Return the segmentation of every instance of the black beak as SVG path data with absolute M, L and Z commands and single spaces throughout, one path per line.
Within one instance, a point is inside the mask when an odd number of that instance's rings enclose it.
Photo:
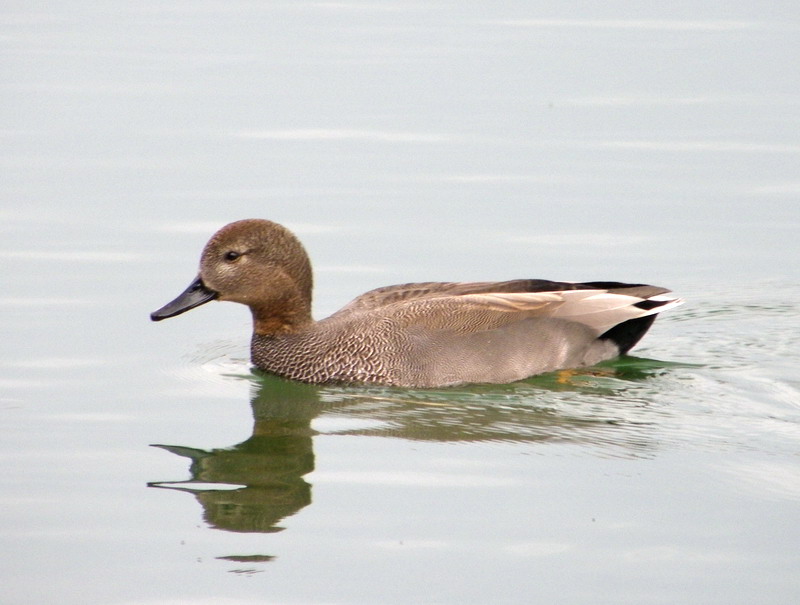
M 189 286 L 189 287 L 176 298 L 150 315 L 151 321 L 157 321 L 176 316 L 210 301 L 218 297 L 218 293 L 209 289 L 203 284 L 202 279 L 198 276 Z

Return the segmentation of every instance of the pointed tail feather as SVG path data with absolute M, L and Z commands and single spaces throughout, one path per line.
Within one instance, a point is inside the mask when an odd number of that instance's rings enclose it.
M 625 354 L 637 344 L 650 328 L 659 312 L 670 309 L 683 303 L 683 299 L 674 297 L 669 292 L 651 297 L 633 305 L 633 306 L 648 312 L 643 315 L 623 322 L 611 328 L 602 334 L 599 338 L 613 341 L 620 350 L 620 355 Z

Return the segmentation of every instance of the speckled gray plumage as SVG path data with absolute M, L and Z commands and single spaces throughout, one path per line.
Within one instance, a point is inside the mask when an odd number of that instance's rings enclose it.
M 437 387 L 471 382 L 508 383 L 542 372 L 591 365 L 614 357 L 633 346 L 648 329 L 656 313 L 681 303 L 662 287 L 614 282 L 556 282 L 545 280 L 517 280 L 501 282 L 452 283 L 426 282 L 384 287 L 363 294 L 326 319 L 314 322 L 310 315 L 312 281 L 310 263 L 300 243 L 288 230 L 270 221 L 250 220 L 234 222 L 216 233 L 203 252 L 200 275 L 189 298 L 186 293 L 151 316 L 156 320 L 171 316 L 215 298 L 248 304 L 253 314 L 254 332 L 251 343 L 251 359 L 258 368 L 295 380 L 316 383 L 347 382 L 417 387 Z M 200 303 L 196 289 L 202 288 Z

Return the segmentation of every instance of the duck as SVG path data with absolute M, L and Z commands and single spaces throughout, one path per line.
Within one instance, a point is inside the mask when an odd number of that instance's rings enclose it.
M 236 302 L 248 306 L 252 315 L 251 361 L 258 369 L 290 380 L 320 384 L 360 384 L 415 388 L 435 388 L 476 383 L 512 383 L 542 373 L 586 367 L 626 354 L 647 332 L 658 314 L 684 302 L 668 289 L 656 286 L 608 281 L 577 282 L 528 279 L 488 282 L 419 282 L 380 287 L 360 295 L 324 320 L 311 318 L 313 277 L 310 259 L 300 240 L 286 227 L 266 219 L 245 219 L 225 225 L 212 236 L 202 251 L 198 276 L 179 296 L 150 315 L 153 322 L 171 318 L 214 300 Z

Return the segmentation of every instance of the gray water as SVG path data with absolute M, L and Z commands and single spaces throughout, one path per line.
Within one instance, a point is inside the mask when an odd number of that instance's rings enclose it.
M 11 2 L 0 9 L 0 141 L 0 419 L 0 549 L 0 601 L 5 604 L 496 603 L 654 603 L 795 604 L 800 596 L 800 242 L 800 12 L 794 3 L 446 3 L 209 2 Z M 323 317 L 369 288 L 414 280 L 484 280 L 526 277 L 643 282 L 669 286 L 688 302 L 660 318 L 632 356 L 588 370 L 537 377 L 517 384 L 416 391 L 370 387 L 311 387 L 257 374 L 248 363 L 249 315 L 235 304 L 213 304 L 157 325 L 147 315 L 180 292 L 195 275 L 200 248 L 224 223 L 247 216 L 274 219 L 297 231 L 315 262 L 315 315 Z

